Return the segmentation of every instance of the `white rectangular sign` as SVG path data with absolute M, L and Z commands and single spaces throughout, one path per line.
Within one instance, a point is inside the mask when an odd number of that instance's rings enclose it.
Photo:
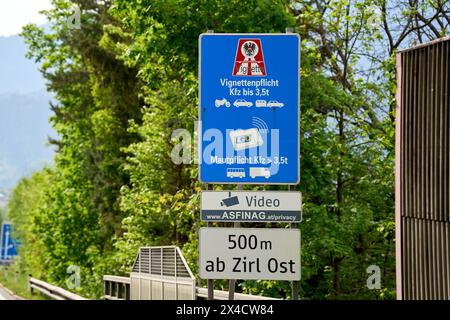
M 286 222 L 288 223 L 301 222 L 301 212 L 302 200 L 300 192 L 270 191 L 202 191 L 201 198 L 201 216 L 203 221 L 226 221 L 245 222 L 249 221 L 256 222 Z
M 246 228 L 201 228 L 199 242 L 199 274 L 201 279 L 208 279 L 279 280 L 300 281 L 300 229 L 268 229 Z

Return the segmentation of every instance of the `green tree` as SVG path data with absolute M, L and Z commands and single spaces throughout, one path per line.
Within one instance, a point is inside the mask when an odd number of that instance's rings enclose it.
M 3 223 L 4 215 L 3 210 L 4 209 L 0 208 L 0 225 L 4 224 Z
M 92 281 L 84 281 L 86 294 L 100 294 L 102 276 L 108 269 L 115 269 L 108 262 L 108 256 L 111 252 L 113 238 L 122 234 L 121 222 L 123 218 L 119 206 L 120 187 L 128 184 L 128 175 L 123 169 L 125 154 L 121 149 L 135 140 L 137 136 L 127 131 L 129 119 L 141 120 L 141 101 L 138 96 L 137 71 L 117 59 L 108 42 L 103 40 L 104 25 L 114 25 L 120 23 L 108 13 L 111 3 L 91 0 L 69 1 L 53 1 L 53 8 L 45 13 L 52 25 L 49 32 L 32 25 L 26 26 L 22 35 L 29 46 L 29 55 L 41 64 L 41 70 L 48 82 L 48 89 L 55 93 L 56 103 L 51 105 L 54 115 L 51 120 L 59 136 L 59 140 L 52 140 L 58 147 L 51 187 L 46 190 L 44 204 L 34 224 L 37 232 L 42 233 L 42 241 L 48 256 L 43 266 L 52 281 L 63 284 L 67 276 L 66 270 L 69 265 L 81 266 L 84 278 Z M 71 28 L 67 22 L 72 13 L 70 7 L 75 4 L 81 8 L 80 28 Z
M 45 276 L 45 269 L 42 268 L 44 261 L 48 258 L 47 253 L 44 249 L 41 236 L 42 234 L 35 229 L 35 223 L 38 216 L 40 207 L 44 205 L 44 196 L 46 191 L 50 186 L 50 181 L 52 173 L 50 169 L 46 169 L 35 173 L 29 178 L 24 178 L 17 184 L 12 193 L 8 205 L 8 218 L 14 227 L 14 237 L 20 240 L 19 257 L 18 261 L 19 269 L 25 275 L 32 274 L 37 278 Z

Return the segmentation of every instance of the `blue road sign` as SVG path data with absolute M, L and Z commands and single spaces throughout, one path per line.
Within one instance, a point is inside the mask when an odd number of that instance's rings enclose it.
M 0 260 L 10 260 L 17 256 L 17 247 L 16 243 L 12 240 L 11 236 L 12 230 L 12 225 L 7 223 L 2 224 L 1 237 L 0 256 Z
M 200 180 L 205 183 L 258 184 L 298 184 L 300 177 L 300 164 L 299 160 L 300 140 L 299 80 L 300 70 L 300 37 L 296 34 L 221 34 L 207 33 L 201 35 L 199 40 L 200 58 L 200 140 Z

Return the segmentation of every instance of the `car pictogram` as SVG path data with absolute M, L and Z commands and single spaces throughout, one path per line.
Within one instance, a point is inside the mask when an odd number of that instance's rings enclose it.
M 284 104 L 275 100 L 272 100 L 267 103 L 267 107 L 278 107 L 280 108 L 284 106 Z
M 238 99 L 232 104 L 236 107 L 250 107 L 254 104 L 251 102 L 249 102 L 243 99 Z

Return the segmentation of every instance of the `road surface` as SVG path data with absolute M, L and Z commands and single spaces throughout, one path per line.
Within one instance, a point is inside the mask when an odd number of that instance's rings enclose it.
M 12 296 L 5 290 L 4 290 L 2 286 L 0 284 L 0 301 L 3 300 L 16 300 L 16 298 Z

